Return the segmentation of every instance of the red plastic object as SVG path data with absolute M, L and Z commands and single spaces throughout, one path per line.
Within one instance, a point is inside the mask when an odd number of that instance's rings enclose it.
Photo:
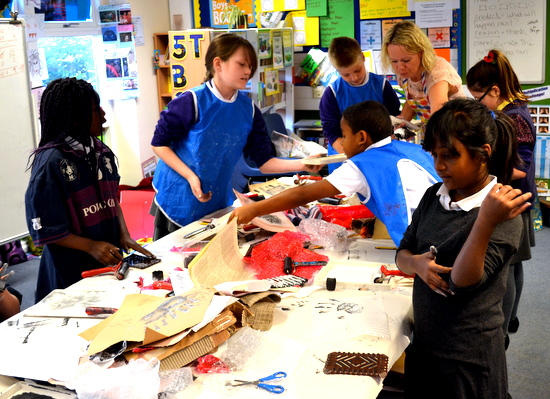
M 346 229 L 350 229 L 352 220 L 359 219 L 365 219 L 374 217 L 374 214 L 364 205 L 341 206 L 321 205 L 319 208 L 323 216 L 323 220 L 335 224 L 345 227 Z
M 329 261 L 328 257 L 303 248 L 303 243 L 309 240 L 309 236 L 298 232 L 285 231 L 285 232 L 275 234 L 273 237 L 259 244 L 253 248 L 250 258 L 250 266 L 255 272 L 257 279 L 263 279 L 281 276 L 285 275 L 284 270 L 284 258 L 289 257 L 295 262 L 324 261 Z M 323 266 L 312 266 L 310 267 L 297 267 L 293 274 L 310 280 Z
M 195 370 L 199 373 L 230 373 L 230 368 L 220 359 L 212 355 L 206 355 L 197 359 L 198 363 Z

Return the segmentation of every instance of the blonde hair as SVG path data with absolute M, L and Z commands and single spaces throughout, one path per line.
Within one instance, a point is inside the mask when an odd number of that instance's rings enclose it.
M 354 38 L 346 37 L 336 37 L 331 42 L 328 51 L 328 56 L 332 65 L 336 68 L 346 68 L 351 66 L 363 58 L 363 53 L 359 44 Z
M 436 55 L 431 42 L 425 34 L 420 29 L 417 25 L 409 21 L 401 21 L 392 26 L 385 36 L 382 47 L 381 56 L 381 62 L 384 69 L 389 70 L 393 70 L 391 61 L 388 52 L 388 45 L 402 45 L 409 54 L 421 54 L 421 67 L 423 71 L 430 71 L 435 66 L 436 60 Z

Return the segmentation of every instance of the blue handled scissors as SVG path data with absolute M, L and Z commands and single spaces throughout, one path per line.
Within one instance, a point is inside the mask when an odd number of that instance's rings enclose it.
M 232 384 L 233 386 L 250 385 L 255 385 L 258 387 L 266 390 L 273 393 L 280 394 L 285 391 L 284 387 L 277 385 L 265 384 L 264 382 L 273 380 L 278 379 L 285 378 L 288 374 L 284 372 L 280 371 L 273 374 L 255 381 L 234 380 L 240 384 Z

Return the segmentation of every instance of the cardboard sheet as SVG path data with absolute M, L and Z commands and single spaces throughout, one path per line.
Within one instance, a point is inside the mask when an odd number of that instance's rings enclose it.
M 84 339 L 91 341 L 87 354 L 91 355 L 102 351 L 114 344 L 123 341 L 138 342 L 144 345 L 176 334 L 201 322 L 212 299 L 214 293 L 205 289 L 193 289 L 183 294 L 167 298 L 160 298 L 153 296 L 141 294 L 128 295 L 117 312 L 93 327 L 80 334 Z

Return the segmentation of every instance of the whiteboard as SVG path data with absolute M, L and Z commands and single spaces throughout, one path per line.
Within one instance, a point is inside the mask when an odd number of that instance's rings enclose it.
M 486 56 L 489 50 L 494 48 L 503 51 L 510 61 L 519 79 L 521 84 L 538 83 L 543 83 L 545 79 L 545 43 L 546 1 L 542 0 L 467 0 L 466 18 L 467 52 L 467 65 L 468 69 Z
M 0 165 L 0 244 L 12 241 L 28 234 L 25 216 L 24 196 L 29 179 L 30 173 L 26 171 L 28 158 L 31 152 L 35 147 L 35 117 L 29 79 L 24 22 L 17 25 L 8 23 L 9 19 L 0 19 L 0 143 L 1 148 Z

